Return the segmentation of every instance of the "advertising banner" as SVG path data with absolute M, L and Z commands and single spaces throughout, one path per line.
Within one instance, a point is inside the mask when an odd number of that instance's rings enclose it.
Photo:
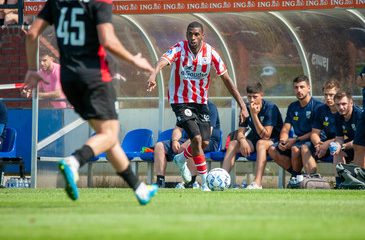
M 334 8 L 365 8 L 365 0 L 270 0 L 193 0 L 163 0 L 159 1 L 151 0 L 146 0 L 144 1 L 113 1 L 113 13 L 118 14 L 157 14 L 180 13 L 198 13 L 221 12 L 232 12 L 255 11 L 274 11 L 297 10 L 333 9 Z M 38 13 L 44 5 L 44 2 L 24 2 L 24 14 L 29 15 L 33 15 Z

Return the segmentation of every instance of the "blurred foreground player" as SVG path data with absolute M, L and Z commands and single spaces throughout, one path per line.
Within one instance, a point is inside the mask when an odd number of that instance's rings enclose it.
M 68 195 L 72 200 L 77 200 L 79 196 L 77 186 L 79 168 L 95 156 L 103 152 L 107 153 L 108 158 L 119 176 L 123 178 L 134 191 L 140 204 L 145 206 L 156 193 L 158 188 L 154 185 L 148 186 L 138 181 L 138 177 L 132 172 L 127 158 L 118 141 L 119 124 L 114 105 L 116 98 L 106 58 L 106 49 L 119 58 L 128 62 L 146 71 L 152 72 L 153 68 L 146 59 L 142 58 L 140 54 L 132 55 L 120 42 L 115 34 L 112 23 L 112 0 L 106 0 L 70 1 L 54 0 L 46 3 L 27 33 L 26 46 L 28 69 L 25 79 L 24 91 L 34 88 L 42 78 L 37 72 L 36 65 L 37 38 L 48 25 L 55 25 L 58 46 L 60 50 L 61 82 L 63 90 L 68 100 L 73 106 L 75 110 L 83 119 L 87 120 L 96 133 L 79 149 L 75 151 L 73 155 L 59 162 L 59 168 L 65 178 L 66 184 L 65 188 Z

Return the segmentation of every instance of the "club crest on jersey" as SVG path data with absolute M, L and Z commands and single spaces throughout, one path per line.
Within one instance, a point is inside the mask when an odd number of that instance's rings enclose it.
M 355 124 L 351 124 L 351 126 L 354 132 L 355 130 L 356 132 L 356 125 Z
M 348 133 L 347 132 L 346 126 L 344 125 L 342 125 L 343 133 L 344 134 Z
M 329 119 L 328 117 L 325 117 L 324 121 L 325 120 L 323 123 L 323 126 L 329 126 L 328 118 Z
M 299 120 L 298 113 L 299 112 L 294 112 L 295 117 L 294 115 L 293 119 L 294 121 L 298 121 Z
M 206 57 L 202 57 L 202 64 L 209 64 L 209 59 Z
M 185 109 L 184 112 L 185 116 L 190 117 L 192 116 L 192 111 L 189 109 Z
M 260 122 L 263 122 L 264 118 L 264 116 L 260 116 Z
M 311 116 L 311 111 L 306 111 L 306 117 L 308 120 Z

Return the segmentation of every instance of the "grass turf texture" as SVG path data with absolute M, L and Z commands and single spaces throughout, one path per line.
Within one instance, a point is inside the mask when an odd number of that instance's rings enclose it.
M 232 190 L 221 192 L 205 192 L 189 189 L 185 190 L 161 189 L 150 204 L 146 206 L 140 206 L 130 189 L 80 189 L 80 199 L 75 202 L 68 199 L 65 192 L 60 189 L 0 189 L 0 216 L 2 220 L 0 227 L 0 239 L 147 239 L 281 239 L 363 239 L 363 229 L 365 221 L 365 191 L 325 190 L 270 190 L 254 191 Z

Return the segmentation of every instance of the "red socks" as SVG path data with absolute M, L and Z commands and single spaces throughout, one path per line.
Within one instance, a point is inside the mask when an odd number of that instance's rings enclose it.
M 207 172 L 207 167 L 205 157 L 204 155 L 198 155 L 200 156 L 196 156 L 192 157 L 193 160 L 197 169 L 197 172 L 200 174 L 206 174 Z

